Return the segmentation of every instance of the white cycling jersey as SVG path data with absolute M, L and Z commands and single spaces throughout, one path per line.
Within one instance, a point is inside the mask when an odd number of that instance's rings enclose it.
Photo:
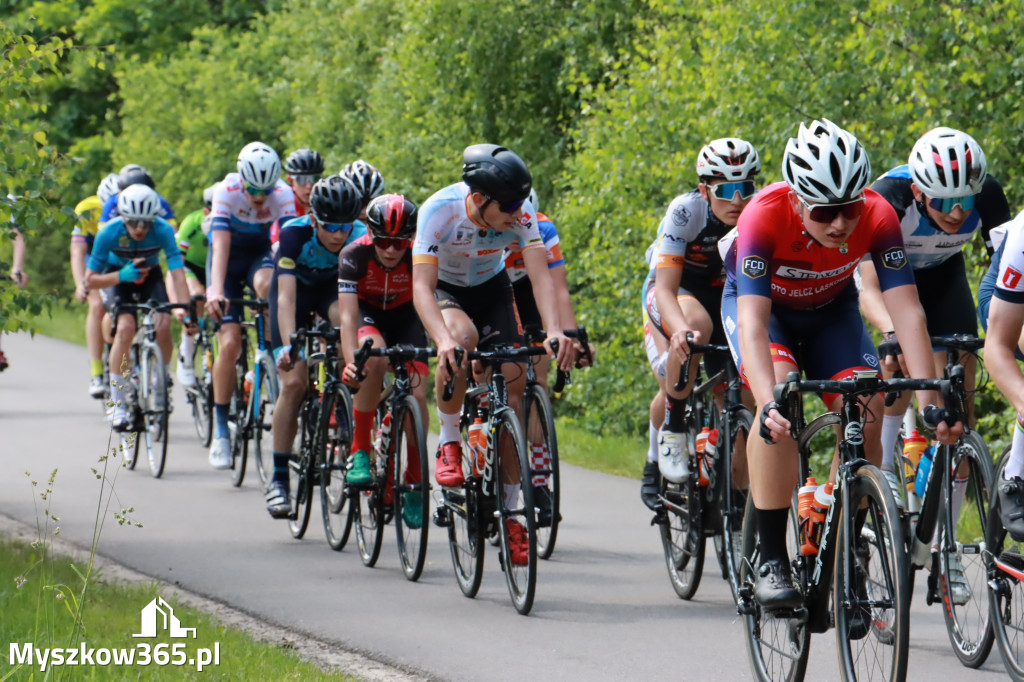
M 467 204 L 470 194 L 469 186 L 460 182 L 440 190 L 424 202 L 419 209 L 416 236 L 413 248 L 413 265 L 421 263 L 437 265 L 439 280 L 457 286 L 475 286 L 487 281 L 502 271 L 505 266 L 505 247 L 516 241 L 522 251 L 534 248 L 545 248 L 532 204 L 524 202 L 522 218 L 507 230 L 499 232 L 477 223 L 469 216 Z
M 293 189 L 286 183 L 279 179 L 269 197 L 259 209 L 252 208 L 243 190 L 244 182 L 239 173 L 229 173 L 217 187 L 214 193 L 211 214 L 211 232 L 229 230 L 232 235 L 232 251 L 238 245 L 239 250 L 251 246 L 270 248 L 270 227 L 278 219 L 297 217 L 297 213 Z
M 1013 219 L 999 228 L 1005 233 L 1005 247 L 999 265 L 999 273 L 993 295 L 1009 302 L 1019 304 L 1024 302 L 1024 210 Z

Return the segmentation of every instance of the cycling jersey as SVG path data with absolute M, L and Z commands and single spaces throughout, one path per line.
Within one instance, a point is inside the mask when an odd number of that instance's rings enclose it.
M 895 210 L 900 221 L 904 244 L 909 262 L 915 271 L 937 266 L 960 251 L 980 228 L 990 257 L 993 252 L 990 230 L 1010 219 L 1008 203 L 1000 185 L 991 175 L 987 176 L 980 192 L 976 197 L 974 207 L 956 233 L 951 234 L 940 230 L 928 216 L 923 204 L 915 200 L 911 188 L 912 179 L 907 165 L 901 165 L 887 172 L 872 184 L 871 188 L 883 196 Z
M 1008 232 L 1019 230 L 1024 221 L 1024 212 L 1021 212 L 1009 222 L 993 229 L 990 234 L 995 252 L 991 263 L 978 288 L 978 302 L 977 311 L 983 329 L 987 331 L 989 307 L 999 274 L 1000 266 L 1006 245 L 1006 236 Z
M 115 218 L 101 228 L 94 243 L 94 247 L 88 261 L 88 270 L 102 274 L 115 271 L 137 258 L 146 258 L 145 266 L 151 268 L 159 267 L 159 252 L 163 251 L 166 257 L 168 270 L 181 269 L 183 265 L 181 254 L 177 247 L 173 228 L 165 220 L 158 218 L 142 239 L 137 241 L 130 236 L 121 218 Z
M 649 247 L 647 255 L 648 264 L 656 269 L 669 268 L 683 269 L 683 285 L 723 286 L 725 278 L 723 262 L 718 249 L 718 242 L 732 229 L 719 220 L 710 209 L 708 202 L 697 189 L 677 197 L 671 202 L 659 226 L 656 241 Z
M 285 222 L 280 233 L 279 248 L 276 255 L 275 275 L 295 276 L 301 286 L 327 285 L 333 294 L 333 284 L 336 279 L 339 265 L 339 252 L 330 252 L 319 240 L 308 215 Z M 357 220 L 356 223 L 347 225 L 343 228 L 348 235 L 345 245 L 366 234 L 366 227 Z
M 376 258 L 372 237 L 365 235 L 346 246 L 342 251 L 339 259 L 338 276 L 338 293 L 358 294 L 359 303 L 381 310 L 390 310 L 412 302 L 412 252 L 407 249 L 405 254 L 396 267 L 390 270 L 383 267 Z
M 103 206 L 100 218 L 100 223 L 103 224 L 120 215 L 117 206 L 117 200 L 120 193 L 114 193 Z M 176 219 L 175 215 L 168 202 L 162 196 L 158 194 L 161 208 L 158 216 L 173 225 Z
M 271 225 L 270 232 L 270 237 L 272 244 L 277 244 L 279 240 L 280 230 L 282 226 L 282 219 L 278 219 Z M 296 213 L 298 217 L 306 216 L 308 212 L 307 207 L 302 205 L 296 200 Z M 288 219 L 284 219 L 283 222 L 288 222 Z
M 536 217 L 546 251 L 548 268 L 552 268 L 566 264 L 561 251 L 559 238 L 555 225 L 545 214 L 537 212 Z M 506 249 L 505 267 L 513 284 L 517 283 L 527 275 L 518 241 L 511 243 Z
M 739 219 L 737 229 L 724 239 L 725 263 L 728 280 L 735 282 L 739 296 L 753 294 L 772 298 L 773 304 L 795 309 L 812 309 L 819 308 L 838 298 L 846 289 L 853 287 L 853 275 L 862 257 L 870 253 L 876 267 L 882 291 L 914 282 L 912 271 L 908 264 L 895 211 L 881 195 L 869 189 L 864 192 L 865 208 L 846 245 L 840 248 L 825 248 L 808 236 L 804 230 L 800 215 L 792 210 L 789 185 L 779 182 L 764 188 L 744 210 Z
M 72 243 L 80 243 L 84 242 L 87 246 L 87 253 L 91 250 L 96 234 L 98 233 L 103 206 L 98 196 L 94 195 L 84 199 L 76 205 L 74 211 L 78 217 L 78 221 L 72 232 Z
M 185 262 L 205 269 L 209 244 L 209 237 L 204 233 L 203 225 L 206 216 L 202 208 L 189 214 L 182 222 L 176 234 L 177 243 Z
M 1017 215 L 1011 223 L 1007 225 L 1003 254 L 999 264 L 998 275 L 993 293 L 995 297 L 1014 304 L 1024 304 L 1024 228 L 1024 212 Z
M 230 249 L 251 252 L 268 252 L 271 244 L 269 234 L 270 227 L 276 219 L 297 217 L 293 190 L 284 181 L 279 179 L 272 192 L 259 209 L 252 208 L 244 190 L 244 183 L 239 173 L 229 173 L 217 187 L 213 198 L 211 231 L 230 231 L 232 240 Z
M 462 287 L 472 287 L 488 281 L 504 269 L 504 249 L 513 242 L 517 242 L 521 251 L 544 246 L 532 204 L 525 202 L 519 222 L 500 232 L 477 223 L 469 216 L 468 207 L 471 191 L 466 184 L 460 182 L 440 190 L 428 199 L 419 209 L 416 236 L 413 248 L 413 263 L 437 264 L 439 281 Z

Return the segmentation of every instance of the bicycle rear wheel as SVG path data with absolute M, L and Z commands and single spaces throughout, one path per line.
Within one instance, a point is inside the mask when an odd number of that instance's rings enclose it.
M 695 594 L 702 576 L 706 544 L 703 530 L 701 502 L 701 489 L 698 485 L 695 469 L 695 462 L 690 461 L 691 474 L 681 483 L 673 483 L 664 478 L 660 477 L 660 495 L 666 507 L 665 520 L 659 524 L 665 561 L 672 587 L 679 597 L 688 600 Z M 693 434 L 689 431 L 686 435 L 688 449 L 692 452 Z
M 748 655 L 754 677 L 761 682 L 798 682 L 804 679 L 808 659 L 811 632 L 806 619 L 790 612 L 770 612 L 761 608 L 752 595 L 760 560 L 758 537 L 757 515 L 752 496 L 748 495 L 742 529 L 742 561 L 740 565 L 740 591 L 739 610 L 743 617 Z M 791 506 L 787 546 L 791 555 L 796 555 L 797 523 L 797 510 Z
M 194 387 L 184 387 L 191 410 L 196 431 L 202 447 L 209 447 L 212 439 L 213 409 L 213 396 L 212 389 L 213 373 L 213 354 L 212 341 L 204 335 L 198 342 L 193 360 L 194 373 L 196 378 L 196 383 Z
M 721 547 L 720 556 L 723 562 L 723 572 L 730 586 L 734 600 L 739 598 L 740 578 L 740 570 L 743 555 L 742 542 L 742 527 L 748 491 L 733 488 L 735 481 L 729 475 L 730 487 L 726 488 L 725 477 L 720 475 L 722 483 L 719 488 L 718 504 L 721 510 L 722 524 Z M 721 472 L 732 466 L 733 458 L 739 454 L 745 457 L 746 445 L 750 435 L 753 417 L 746 408 L 740 408 L 730 416 L 730 452 L 719 451 Z
M 394 518 L 399 557 L 406 578 L 411 581 L 417 581 L 422 572 L 426 557 L 429 523 L 429 472 L 427 454 L 427 445 L 422 416 L 417 401 L 412 396 L 406 395 L 392 420 L 392 440 L 393 484 L 395 509 Z
M 993 483 L 993 467 L 987 446 L 976 430 L 964 434 L 954 449 L 951 470 L 954 474 L 953 498 L 961 498 L 952 519 L 953 527 L 948 528 L 948 516 L 943 509 L 941 520 L 939 564 L 944 619 L 954 652 L 964 666 L 976 669 L 983 664 L 989 655 L 994 639 L 993 629 L 984 595 L 987 589 L 987 570 L 983 556 L 986 547 L 984 535 L 988 512 L 988 502 Z M 948 538 L 952 538 L 955 551 L 947 554 Z M 966 480 L 958 474 L 963 465 L 967 467 Z
M 878 468 L 864 464 L 850 481 L 850 509 L 843 508 L 836 520 L 838 526 L 833 583 L 833 598 L 837 644 L 843 680 L 902 680 L 906 679 L 909 639 L 909 597 L 906 592 L 907 560 L 897 507 L 888 483 Z M 864 526 L 855 542 L 846 533 L 847 515 L 853 510 L 858 510 L 866 503 Z
M 532 608 L 536 589 L 537 547 L 535 508 L 532 483 L 530 479 L 530 464 L 526 442 L 519 420 L 510 407 L 502 410 L 493 423 L 496 472 L 500 483 L 495 495 L 499 514 L 501 550 L 505 578 L 513 604 L 520 614 L 527 615 Z
M 315 453 L 316 431 L 319 426 L 317 419 L 317 406 L 311 405 L 308 399 L 300 408 L 299 430 L 297 435 L 300 442 L 298 454 L 292 453 L 289 457 L 289 482 L 293 511 L 289 518 L 289 529 L 295 539 L 302 539 L 308 526 L 312 503 L 312 492 L 313 476 L 319 474 L 315 469 Z
M 140 403 L 144 412 L 146 446 L 150 469 L 154 478 L 161 478 L 164 469 L 169 438 L 168 433 L 168 419 L 169 397 L 166 370 L 159 346 L 146 344 L 143 349 L 142 360 L 142 389 L 140 397 Z
M 350 430 L 351 398 L 347 389 L 339 383 L 324 392 L 323 402 L 327 410 L 334 413 L 334 419 L 320 420 L 316 450 L 324 454 L 319 471 L 321 508 L 326 539 L 332 550 L 341 551 L 347 542 L 352 528 L 353 518 L 346 506 L 348 499 L 345 476 L 350 451 L 352 435 Z
M 257 402 L 255 406 L 249 405 L 253 419 L 253 454 L 259 479 L 264 487 L 271 481 L 273 471 L 272 448 L 269 441 L 274 409 L 278 395 L 278 385 L 276 368 L 272 361 L 271 356 L 267 354 L 258 354 L 256 369 L 258 379 L 252 389 Z
M 994 638 L 1002 656 L 1004 666 L 1009 677 L 1016 682 L 1024 682 L 1024 542 L 1018 542 L 1006 532 L 1001 520 L 998 495 L 993 495 L 989 509 L 986 526 L 986 551 L 984 555 L 989 571 L 988 591 L 989 597 L 989 611 L 994 633 Z M 997 484 L 1002 480 L 1003 472 L 1009 457 L 1009 447 L 1006 447 L 995 469 L 993 479 Z
M 232 483 L 234 487 L 239 487 L 244 479 L 248 452 L 248 439 L 250 435 L 247 426 L 249 422 L 249 397 L 244 387 L 245 377 L 247 370 L 247 361 L 248 345 L 243 342 L 241 351 L 235 369 L 236 373 L 235 390 L 231 399 L 229 415 L 229 427 L 231 432 L 232 454 Z
M 447 516 L 449 548 L 456 580 L 463 594 L 471 599 L 478 593 L 482 577 L 484 558 L 484 534 L 486 523 L 481 505 L 480 478 L 468 478 L 462 489 L 447 488 L 443 490 L 444 512 Z
M 538 508 L 537 544 L 539 558 L 547 560 L 554 550 L 560 519 L 560 479 L 558 449 L 552 407 L 547 393 L 541 384 L 534 384 L 528 388 L 525 398 L 524 413 L 525 432 L 531 468 L 531 476 L 534 489 L 534 501 Z

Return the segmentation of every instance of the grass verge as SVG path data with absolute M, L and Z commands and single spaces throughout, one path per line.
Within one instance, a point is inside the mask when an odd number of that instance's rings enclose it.
M 70 591 L 63 586 L 80 584 L 83 567 L 62 556 L 47 556 L 44 547 L 0 539 L 0 642 L 21 645 L 32 643 L 37 651 L 68 647 L 93 649 L 93 660 L 100 658 L 99 649 L 132 649 L 136 658 L 133 665 L 57 666 L 41 672 L 39 662 L 19 667 L 10 659 L 0 671 L 0 680 L 67 679 L 122 680 L 133 679 L 160 680 L 355 680 L 340 674 L 323 672 L 285 648 L 256 641 L 243 632 L 222 626 L 210 616 L 167 599 L 182 627 L 195 629 L 195 638 L 170 638 L 166 630 L 158 627 L 156 638 L 135 638 L 132 634 L 143 633 L 141 611 L 161 594 L 158 584 L 128 584 L 103 582 L 102 577 L 90 586 L 88 601 L 82 614 L 83 628 L 77 642 L 70 643 L 74 620 L 66 603 Z M 201 649 L 219 653 L 219 661 L 198 672 L 195 665 L 187 662 L 203 656 Z M 161 650 L 172 660 L 183 660 L 185 665 L 156 665 Z M 146 666 L 138 665 L 145 645 L 154 661 Z

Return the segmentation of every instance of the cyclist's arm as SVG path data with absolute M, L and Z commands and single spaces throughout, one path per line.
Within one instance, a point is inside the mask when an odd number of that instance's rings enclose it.
M 448 381 L 453 377 L 449 368 L 453 369 L 459 366 L 455 356 L 455 350 L 458 344 L 446 326 L 443 316 L 434 296 L 438 280 L 438 265 L 428 260 L 418 260 L 414 255 L 413 276 L 413 298 L 414 306 L 426 331 L 437 347 L 438 373 L 442 381 Z M 467 356 L 463 356 L 463 367 Z
M 557 305 L 560 321 L 564 324 L 566 329 L 575 329 L 578 325 L 573 306 L 569 289 L 567 277 L 567 272 L 564 264 L 553 267 L 549 267 L 549 271 L 557 300 Z
M 524 248 L 522 252 L 525 267 L 534 292 L 534 296 L 544 327 L 547 331 L 547 339 L 559 341 L 556 356 L 558 365 L 562 370 L 570 371 L 575 360 L 574 344 L 564 334 L 559 315 L 557 294 L 553 295 L 554 287 L 547 264 L 546 254 L 543 248 L 534 246 Z
M 771 315 L 772 301 L 770 297 L 754 294 L 740 295 L 737 300 L 738 331 L 740 350 L 745 374 L 759 410 L 774 400 L 773 391 L 775 383 L 775 373 L 773 359 L 770 353 L 769 328 Z M 790 437 L 790 423 L 777 411 L 770 411 L 771 420 L 764 423 L 772 433 L 773 440 L 777 442 Z
M 876 269 L 872 260 L 866 257 L 859 265 L 860 280 L 859 299 L 862 313 L 871 325 L 883 333 L 894 329 L 881 289 Z
M 691 331 L 687 326 L 677 300 L 677 296 L 682 274 L 682 257 L 672 259 L 679 265 L 665 265 L 659 260 L 655 282 L 655 294 L 658 310 L 662 317 L 662 327 L 669 336 L 671 343 L 671 349 L 675 351 L 677 355 L 684 356 L 688 349 L 685 341 L 686 333 Z M 704 340 L 696 338 L 697 343 Z
M 226 276 L 227 264 L 231 243 L 231 233 L 227 230 L 216 230 L 211 232 L 211 241 L 212 257 L 207 297 L 210 301 L 224 298 L 224 281 Z M 221 312 L 216 306 L 210 306 L 215 317 L 219 319 Z
M 87 252 L 87 245 L 84 240 L 76 240 L 71 242 L 70 249 L 70 262 L 73 278 L 77 289 L 80 289 L 84 283 L 85 271 L 85 264 Z
M 359 309 L 357 293 L 339 293 L 338 298 L 340 322 L 340 336 L 343 360 L 345 365 L 352 363 L 358 346 Z
M 288 345 L 291 334 L 295 331 L 295 319 L 297 284 L 295 276 L 291 274 L 284 274 L 279 271 L 276 276 L 278 293 L 276 305 L 277 309 L 278 329 L 283 344 Z
M 997 387 L 1018 413 L 1024 414 L 1024 377 L 1014 356 L 1024 323 L 1024 303 L 1014 303 L 993 295 L 990 308 L 988 330 L 986 336 L 984 349 L 986 365 Z

